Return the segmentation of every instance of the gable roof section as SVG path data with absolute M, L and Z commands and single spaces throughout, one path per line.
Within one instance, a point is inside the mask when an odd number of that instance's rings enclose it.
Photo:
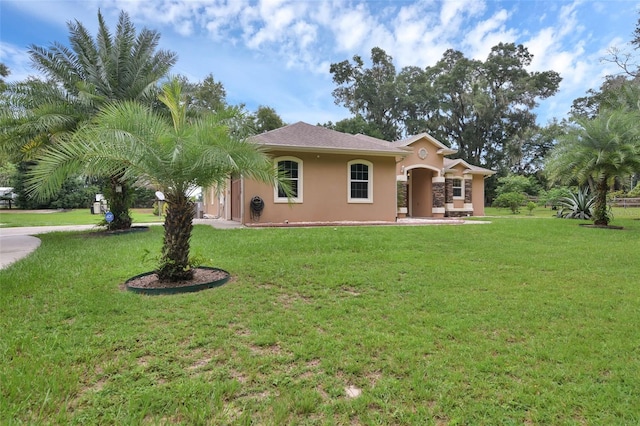
M 263 146 L 269 150 L 288 150 L 302 152 L 354 153 L 366 155 L 387 156 L 406 156 L 408 151 L 382 140 L 363 135 L 352 135 L 313 125 L 302 122 L 299 122 L 257 135 L 250 137 L 251 141 Z
M 427 133 L 420 133 L 420 134 L 412 136 L 408 138 L 398 141 L 393 142 L 392 145 L 396 147 L 407 147 L 419 140 L 425 139 L 438 148 L 438 154 L 447 155 L 457 153 L 457 150 L 448 147 Z
M 445 158 L 443 163 L 445 171 L 453 169 L 456 165 L 461 165 L 465 167 L 465 173 L 472 174 L 489 176 L 497 173 L 495 171 L 477 166 L 471 165 L 462 159 L 451 159 Z

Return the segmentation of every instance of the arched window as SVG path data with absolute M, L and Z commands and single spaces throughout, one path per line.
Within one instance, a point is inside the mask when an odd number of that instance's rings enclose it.
M 348 162 L 348 203 L 373 203 L 373 165 L 371 162 L 363 160 L 355 160 Z
M 277 157 L 274 161 L 278 171 L 286 176 L 285 178 L 290 184 L 292 195 L 291 201 L 295 203 L 302 203 L 303 199 L 303 162 L 299 158 L 291 157 Z M 290 202 L 284 190 L 278 185 L 274 190 L 274 202 L 279 203 L 283 203 Z

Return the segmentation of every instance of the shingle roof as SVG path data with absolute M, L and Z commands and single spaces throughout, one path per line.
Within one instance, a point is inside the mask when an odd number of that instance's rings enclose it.
M 407 155 L 408 151 L 395 147 L 389 142 L 363 135 L 353 135 L 302 122 L 298 122 L 290 125 L 251 137 L 251 141 L 272 149 L 288 149 L 298 151 L 312 151 L 355 152 L 376 155 Z

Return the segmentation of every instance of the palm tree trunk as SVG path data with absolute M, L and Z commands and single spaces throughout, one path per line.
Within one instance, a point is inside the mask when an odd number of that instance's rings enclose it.
M 595 225 L 608 226 L 609 218 L 607 212 L 607 194 L 608 188 L 606 179 L 602 178 L 597 182 L 596 189 L 596 199 L 595 199 L 593 216 Z
M 132 223 L 132 219 L 129 214 L 130 196 L 130 187 L 121 181 L 121 175 L 116 175 L 109 178 L 109 193 L 107 197 L 109 204 L 109 208 L 115 219 L 107 226 L 109 230 L 114 230 L 129 229 Z
M 164 227 L 165 228 L 160 267 L 157 272 L 159 279 L 165 281 L 171 281 L 190 280 L 193 276 L 193 271 L 190 266 L 189 262 L 190 246 L 190 239 L 193 227 L 192 223 L 194 216 L 193 203 L 183 193 L 177 194 L 167 194 L 167 199 L 168 207 Z

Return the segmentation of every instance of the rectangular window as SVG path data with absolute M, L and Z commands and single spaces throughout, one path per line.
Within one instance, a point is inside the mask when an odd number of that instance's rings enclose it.
M 352 180 L 351 187 L 351 198 L 354 199 L 367 199 L 368 197 L 368 182 L 353 182 Z
M 462 189 L 462 180 L 460 179 L 454 179 L 453 182 L 453 197 L 456 198 L 460 198 L 463 196 Z

